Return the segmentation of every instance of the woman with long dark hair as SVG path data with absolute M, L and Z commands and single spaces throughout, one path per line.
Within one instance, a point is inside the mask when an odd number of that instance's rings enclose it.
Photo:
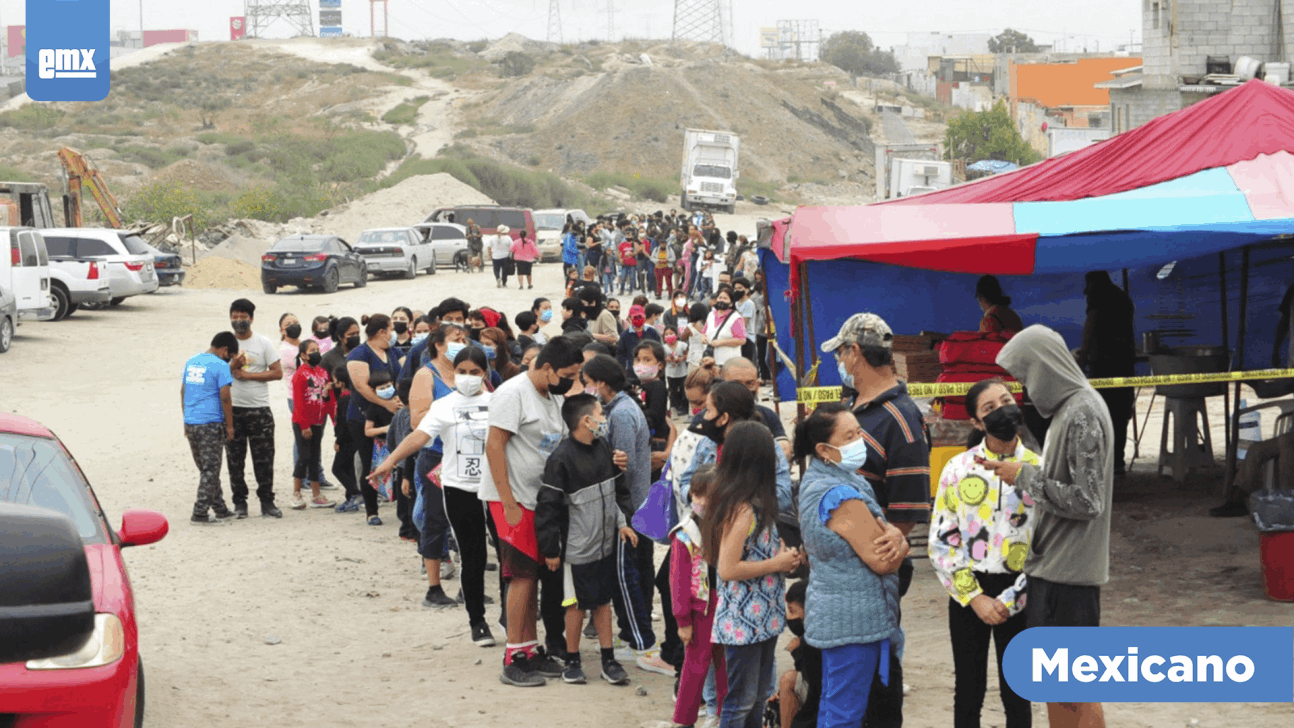
M 380 526 L 382 522 L 378 515 L 377 493 L 370 483 L 368 477 L 371 471 L 374 441 L 365 434 L 365 406 L 371 404 L 382 408 L 393 414 L 404 405 L 394 396 L 398 365 L 396 353 L 391 349 L 394 339 L 390 317 L 383 314 L 376 314 L 365 319 L 364 330 L 367 340 L 347 354 L 347 370 L 353 391 L 346 415 L 346 421 L 360 461 L 359 489 L 362 496 L 369 525 Z M 380 370 L 388 374 L 387 381 L 393 383 L 379 394 L 369 383 L 371 375 Z M 357 510 L 359 504 L 348 498 L 346 510 Z
M 1007 386 L 999 378 L 977 382 L 966 395 L 966 407 L 975 429 L 968 442 L 968 450 L 952 459 L 944 468 L 934 504 L 928 546 L 931 565 L 950 597 L 947 607 L 955 673 L 954 728 L 978 727 L 987 683 L 987 661 L 990 636 L 995 644 L 1001 698 L 1008 728 L 1030 728 L 1031 703 L 1015 693 L 1003 679 L 1002 662 L 1009 641 L 1027 626 L 1024 612 L 1027 578 L 1022 571 L 1032 538 L 1034 501 L 1024 490 L 1008 483 L 980 464 L 987 461 L 1021 462 L 1040 466 L 1040 458 L 1022 443 L 1023 416 Z
M 992 275 L 984 275 L 976 283 L 976 298 L 983 312 L 979 328 L 980 332 L 1002 332 L 1017 333 L 1023 329 L 1024 325 L 1021 318 L 1010 306 L 1012 299 L 1004 294 L 998 279 Z

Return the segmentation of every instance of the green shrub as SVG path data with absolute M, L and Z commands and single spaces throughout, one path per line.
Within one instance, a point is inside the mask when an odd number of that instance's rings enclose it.
M 657 202 L 666 202 L 669 196 L 676 191 L 677 185 L 668 181 L 643 177 L 639 175 L 619 172 L 595 172 L 585 178 L 585 182 L 596 189 L 603 190 L 618 186 L 629 190 L 635 198 Z
M 152 169 L 161 169 L 188 155 L 177 153 L 174 148 L 165 150 L 137 145 L 126 145 L 116 149 L 121 161 L 131 163 L 141 163 Z
M 390 187 L 409 177 L 422 174 L 447 173 L 490 197 L 500 204 L 530 207 L 536 209 L 559 207 L 576 207 L 589 209 L 594 202 L 553 174 L 528 170 L 481 156 L 463 146 L 452 146 L 443 151 L 441 156 L 428 160 L 414 158 L 407 160 L 389 177 L 382 182 L 381 187 Z
M 500 73 L 506 77 L 520 77 L 530 74 L 536 66 L 536 61 L 532 56 L 518 51 L 510 51 L 499 61 Z
M 229 156 L 234 156 L 245 155 L 255 149 L 255 142 L 249 139 L 237 139 L 239 140 L 229 142 L 226 147 L 225 153 Z
M 34 182 L 38 181 L 34 176 L 18 168 L 6 165 L 0 165 L 0 180 L 14 182 Z
M 25 131 L 40 131 L 49 129 L 62 119 L 67 112 L 47 104 L 37 103 L 32 103 L 11 111 L 0 113 L 0 127 L 11 127 Z
M 129 220 L 140 219 L 170 224 L 172 218 L 193 215 L 196 230 L 201 231 L 206 229 L 211 221 L 211 206 L 196 191 L 173 182 L 157 182 L 145 186 L 130 196 L 123 206 L 123 216 Z
M 419 96 L 411 100 L 401 103 L 386 113 L 382 118 L 385 123 L 396 125 L 407 125 L 415 123 L 420 107 L 430 100 L 428 96 Z

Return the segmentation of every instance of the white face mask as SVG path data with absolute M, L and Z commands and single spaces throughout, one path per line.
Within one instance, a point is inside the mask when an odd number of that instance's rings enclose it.
M 483 385 L 483 377 L 474 375 L 460 374 L 455 374 L 455 388 L 462 394 L 469 397 L 477 395 L 481 392 Z

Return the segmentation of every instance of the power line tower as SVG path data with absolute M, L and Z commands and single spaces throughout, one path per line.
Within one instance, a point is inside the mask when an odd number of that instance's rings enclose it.
M 262 33 L 281 18 L 296 31 L 295 36 L 314 36 L 314 12 L 308 0 L 245 0 L 245 12 L 248 37 L 261 38 Z
M 562 33 L 562 26 L 560 14 L 560 5 L 559 0 L 550 0 L 548 15 L 547 38 L 547 42 L 554 42 L 560 45 L 564 43 Z
M 724 45 L 724 24 L 722 10 L 723 0 L 675 0 L 672 41 L 676 43 L 681 40 L 712 43 Z
M 779 20 L 777 24 L 779 35 L 779 44 L 783 60 L 792 59 L 804 61 L 816 61 L 819 56 L 821 41 L 821 30 L 818 20 Z
M 607 42 L 614 42 L 614 0 L 607 0 Z

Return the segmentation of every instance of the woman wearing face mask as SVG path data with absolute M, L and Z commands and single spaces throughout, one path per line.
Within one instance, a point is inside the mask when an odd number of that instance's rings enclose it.
M 461 584 L 473 642 L 482 647 L 492 647 L 495 642 L 485 618 L 484 574 L 486 565 L 487 527 L 493 532 L 493 524 L 486 519 L 478 496 L 483 469 L 482 457 L 488 428 L 488 411 L 491 393 L 483 386 L 488 367 L 484 352 L 472 346 L 458 350 L 453 363 L 454 390 L 434 402 L 418 426 L 385 461 L 375 467 L 373 478 L 385 477 L 395 465 L 425 449 L 433 439 L 442 444 L 443 455 L 439 476 L 442 487 L 425 493 L 423 497 L 441 498 L 441 504 L 460 550 L 462 561 Z M 425 601 L 436 607 L 439 601 L 449 600 L 443 606 L 452 604 L 438 581 L 430 587 Z M 438 573 L 438 563 L 428 560 L 428 574 Z
M 490 380 L 492 386 L 496 387 L 520 373 L 521 369 L 513 361 L 509 354 L 508 344 L 505 333 L 499 327 L 488 327 L 481 332 L 481 342 L 485 347 L 485 353 L 491 369 Z
M 434 437 L 429 444 L 419 449 L 415 469 L 417 477 L 412 486 L 418 490 L 420 506 L 415 506 L 415 522 L 420 532 L 418 550 L 425 563 L 429 584 L 429 592 L 424 604 L 429 607 L 440 608 L 452 606 L 455 600 L 444 594 L 440 581 L 454 575 L 454 567 L 447 549 L 449 525 L 441 499 L 425 497 L 435 493 L 436 486 L 426 476 L 442 462 L 444 446 L 440 437 Z M 410 398 L 411 426 L 418 430 L 433 404 L 454 392 L 456 385 L 456 360 L 462 351 L 477 350 L 485 358 L 485 352 L 467 343 L 466 329 L 455 324 L 444 324 L 432 332 L 428 339 L 428 352 L 436 354 L 414 375 Z
M 284 313 L 279 319 L 280 333 L 279 355 L 283 374 L 283 381 L 286 385 L 289 413 L 293 413 L 293 377 L 298 367 L 302 328 L 296 316 L 290 313 Z M 293 463 L 297 460 L 299 452 L 294 443 L 293 456 Z
M 531 337 L 534 342 L 542 347 L 547 342 L 548 338 L 541 330 L 553 321 L 554 315 L 553 306 L 549 299 L 540 297 L 535 299 L 532 305 L 531 311 L 535 316 L 539 329 Z
M 357 509 L 357 505 L 347 508 L 348 503 L 358 504 L 360 492 L 354 469 L 355 450 L 346 421 L 350 397 L 349 382 L 334 375 L 339 371 L 345 373 L 347 369 L 346 355 L 360 344 L 360 326 L 354 318 L 344 317 L 331 322 L 329 338 L 335 345 L 322 357 L 321 366 L 331 378 L 332 398 L 336 405 L 333 416 L 335 440 L 333 449 L 335 453 L 331 471 L 344 489 L 345 498 L 337 505 L 338 512 Z
M 434 327 L 428 317 L 423 316 L 416 319 L 412 329 L 413 333 L 409 341 L 409 350 L 421 344 L 426 340 Z M 408 354 L 406 351 L 406 358 Z
M 413 334 L 411 330 L 413 319 L 412 311 L 406 307 L 397 307 L 391 314 L 391 324 L 395 337 L 392 348 L 397 355 L 397 359 L 402 363 L 412 346 L 412 338 Z
M 870 485 L 856 472 L 866 460 L 867 446 L 857 420 L 844 405 L 834 403 L 819 407 L 795 429 L 794 458 L 808 462 L 799 486 L 799 521 L 812 576 L 805 601 L 805 642 L 822 651 L 822 684 L 817 726 L 836 728 L 855 728 L 864 721 L 870 688 L 879 669 L 883 685 L 902 677 L 890 674 L 890 651 L 901 655 L 903 635 L 899 627 L 899 586 L 897 572 L 909 547 L 898 528 L 886 524 Z
M 995 644 L 998 672 L 1007 728 L 1028 728 L 1031 724 L 1030 702 L 1017 695 L 1004 681 L 1001 662 L 1010 639 L 1027 627 L 1024 612 L 1027 577 L 1021 572 L 1032 539 L 1034 502 L 1026 492 L 1007 483 L 979 464 L 988 461 L 1021 462 L 1041 467 L 1040 457 L 1025 447 L 1020 437 L 1024 415 L 1002 380 L 992 379 L 976 383 L 967 394 L 966 405 L 974 429 L 966 452 L 954 457 L 943 470 L 934 504 L 928 546 L 931 565 L 950 596 L 948 607 L 955 675 L 954 727 L 979 726 L 987 681 L 987 661 L 990 635 Z
M 719 366 L 723 366 L 729 359 L 741 355 L 741 349 L 746 341 L 746 331 L 743 318 L 733 308 L 732 288 L 724 286 L 719 289 L 715 299 L 714 310 L 710 312 L 706 319 L 704 333 L 700 338 L 701 347 L 713 347 L 712 357 Z
M 372 469 L 373 439 L 365 435 L 365 421 L 364 406 L 369 404 L 378 406 L 394 414 L 402 405 L 394 395 L 398 368 L 396 355 L 391 348 L 395 337 L 389 316 L 376 314 L 366 319 L 364 331 L 368 339 L 347 354 L 347 369 L 352 385 L 353 391 L 346 415 L 347 424 L 360 461 L 359 485 L 369 525 L 380 526 L 382 522 L 378 515 L 377 491 L 370 485 L 368 477 Z M 381 370 L 387 372 L 389 385 L 385 386 L 381 394 L 368 384 L 372 373 Z M 347 510 L 358 510 L 358 503 L 348 498 Z

